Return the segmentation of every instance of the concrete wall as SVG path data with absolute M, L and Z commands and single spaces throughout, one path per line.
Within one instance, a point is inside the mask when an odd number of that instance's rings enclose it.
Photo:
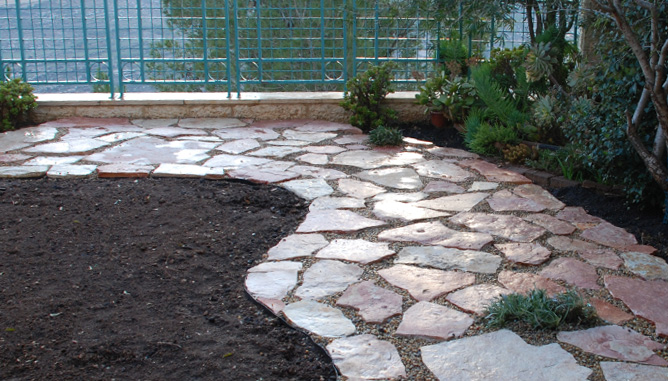
M 123 99 L 110 99 L 108 94 L 93 93 L 79 94 L 38 94 L 38 107 L 35 112 L 36 123 L 67 117 L 124 117 L 136 119 L 203 117 L 229 117 L 271 120 L 294 119 L 318 119 L 339 122 L 347 122 L 350 114 L 338 105 L 344 94 L 335 92 L 303 93 L 289 92 L 291 93 L 243 93 L 239 99 L 234 93 L 232 98 L 227 98 L 227 93 L 126 93 Z M 398 112 L 401 121 L 414 121 L 426 119 L 423 106 L 415 105 L 415 92 L 399 92 L 388 95 L 387 104 Z

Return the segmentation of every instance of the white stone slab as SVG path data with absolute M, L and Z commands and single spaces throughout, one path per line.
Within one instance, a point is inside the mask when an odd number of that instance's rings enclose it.
M 343 314 L 340 310 L 312 300 L 305 300 L 287 305 L 282 311 L 289 323 L 320 336 L 334 338 L 348 336 L 354 334 L 356 330 L 355 325 L 347 318 Z
M 274 245 L 268 252 L 267 260 L 283 260 L 311 256 L 313 253 L 329 244 L 325 237 L 319 234 L 294 234 L 282 239 L 275 247 Z
M 436 246 L 414 246 L 403 248 L 394 263 L 409 264 L 413 264 L 438 268 L 444 270 L 458 270 L 474 272 L 491 274 L 495 273 L 502 261 L 501 257 L 485 252 L 470 250 L 462 250 L 454 248 L 448 248 Z
M 280 300 L 286 296 L 288 292 L 296 286 L 298 278 L 298 274 L 302 267 L 301 262 L 266 262 L 249 269 L 245 284 L 247 290 L 253 297 L 257 298 L 276 299 Z
M 389 249 L 387 243 L 379 243 L 371 242 L 361 239 L 334 239 L 329 245 L 318 252 L 315 258 L 326 259 L 336 259 L 365 264 L 375 262 L 386 258 L 395 254 L 394 250 Z
M 324 179 L 302 179 L 300 180 L 294 180 L 283 183 L 282 185 L 286 188 L 304 199 L 311 200 L 321 197 L 330 195 L 335 191 L 330 187 Z
M 406 376 L 406 372 L 400 356 L 396 348 L 390 342 L 378 340 L 375 336 L 368 334 L 352 337 L 339 339 L 335 340 L 327 346 L 327 350 L 331 357 L 334 364 L 339 370 L 343 376 L 350 380 L 391 380 Z
M 323 260 L 314 264 L 304 272 L 302 285 L 296 291 L 294 295 L 302 299 L 319 299 L 343 291 L 350 285 L 359 281 L 363 271 L 359 266 L 352 264 L 347 264 L 339 261 L 329 260 Z

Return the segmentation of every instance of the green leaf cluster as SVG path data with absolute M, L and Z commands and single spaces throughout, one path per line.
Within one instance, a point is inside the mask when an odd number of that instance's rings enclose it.
M 526 295 L 514 293 L 502 296 L 487 308 L 485 318 L 488 326 L 495 328 L 503 327 L 512 322 L 519 321 L 526 323 L 534 329 L 548 329 L 555 330 L 565 323 L 578 324 L 595 321 L 596 317 L 595 311 L 576 291 L 572 290 L 550 297 L 545 290 L 535 289 Z
M 375 128 L 386 125 L 397 118 L 396 111 L 384 106 L 383 102 L 388 94 L 394 92 L 391 82 L 394 65 L 389 62 L 378 66 L 374 66 L 365 72 L 359 74 L 347 83 L 347 90 L 344 95 L 344 99 L 340 104 L 345 110 L 353 112 L 350 118 L 350 123 L 365 132 L 369 132 Z
M 457 122 L 464 121 L 469 111 L 478 101 L 478 99 L 475 88 L 470 81 L 461 77 L 456 77 L 452 79 L 448 79 L 448 75 L 444 70 L 441 73 L 427 80 L 424 85 L 419 88 L 419 92 L 416 96 L 416 103 L 427 106 L 427 111 L 438 112 L 442 112 L 448 119 Z
M 0 84 L 0 131 L 7 131 L 12 130 L 23 125 L 29 121 L 31 111 L 37 107 L 36 98 L 33 93 L 33 87 L 19 78 L 7 81 Z
M 373 130 L 369 134 L 369 139 L 371 143 L 377 146 L 399 146 L 403 144 L 403 135 L 401 131 L 396 128 L 392 127 L 379 126 Z

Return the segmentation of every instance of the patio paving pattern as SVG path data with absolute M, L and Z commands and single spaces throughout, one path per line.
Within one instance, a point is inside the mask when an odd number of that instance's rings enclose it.
M 164 177 L 237 178 L 285 187 L 310 202 L 310 212 L 294 234 L 286 237 L 267 253 L 264 262 L 249 269 L 245 282 L 248 293 L 271 311 L 308 334 L 329 353 L 343 380 L 453 380 L 585 380 L 593 374 L 604 380 L 668 378 L 668 266 L 662 259 L 649 255 L 656 249 L 638 243 L 633 235 L 576 207 L 568 207 L 524 176 L 481 159 L 473 153 L 407 138 L 402 148 L 373 148 L 361 131 L 349 125 L 315 120 L 253 121 L 227 118 L 144 120 L 68 118 L 21 130 L 0 134 L 0 178 Z M 525 293 L 536 287 L 546 289 L 550 295 L 573 287 L 589 299 L 607 325 L 586 330 L 558 333 L 556 341 L 535 346 L 509 330 L 489 332 L 479 326 L 486 306 L 498 296 L 512 292 Z M 595 362 L 578 363 L 573 351 L 589 353 Z

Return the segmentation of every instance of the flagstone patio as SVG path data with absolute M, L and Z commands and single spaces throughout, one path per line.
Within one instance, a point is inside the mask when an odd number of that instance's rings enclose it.
M 403 149 L 373 149 L 359 130 L 349 125 L 313 120 L 255 122 L 235 119 L 142 120 L 70 118 L 0 135 L 0 177 L 14 178 L 157 177 L 241 178 L 249 181 L 278 184 L 311 201 L 310 213 L 296 231 L 268 252 L 265 262 L 248 270 L 245 286 L 250 295 L 289 323 L 309 333 L 329 353 L 342 376 L 349 379 L 470 379 L 583 380 L 594 374 L 607 380 L 634 379 L 668 380 L 668 264 L 650 254 L 656 249 L 639 244 L 633 235 L 577 208 L 566 206 L 522 175 L 499 167 L 467 152 L 407 138 Z M 580 331 L 558 333 L 556 342 L 535 346 L 508 330 L 479 334 L 474 322 L 494 298 L 510 292 L 526 292 L 535 287 L 546 288 L 550 294 L 574 287 L 587 297 L 608 325 Z M 594 363 L 577 363 L 573 349 L 597 356 Z

